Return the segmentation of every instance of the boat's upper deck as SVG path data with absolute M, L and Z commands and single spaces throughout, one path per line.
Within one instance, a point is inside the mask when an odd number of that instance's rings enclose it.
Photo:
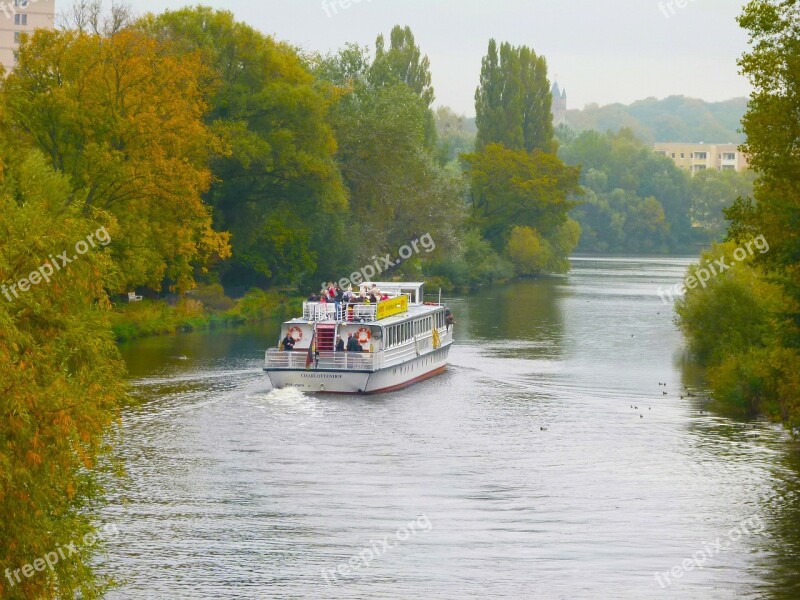
M 293 319 L 292 323 L 304 322 L 311 323 L 330 321 L 365 323 L 384 325 L 432 310 L 432 308 L 424 304 L 423 291 L 424 283 L 416 282 L 368 282 L 367 287 L 377 286 L 385 299 L 374 303 L 355 301 L 340 303 L 338 314 L 336 304 L 332 302 L 304 302 L 302 317 Z

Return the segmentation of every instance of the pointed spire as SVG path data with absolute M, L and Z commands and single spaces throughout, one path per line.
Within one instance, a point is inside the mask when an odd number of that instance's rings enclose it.
M 556 81 L 554 81 L 552 87 L 551 91 L 553 96 L 556 97 L 561 97 L 561 92 L 558 85 Z

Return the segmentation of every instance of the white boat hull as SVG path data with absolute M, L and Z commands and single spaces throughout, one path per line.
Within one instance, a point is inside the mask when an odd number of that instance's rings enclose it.
M 451 344 L 447 344 L 442 347 L 417 357 L 404 363 L 373 371 L 364 371 L 325 369 L 265 369 L 274 388 L 279 389 L 290 387 L 312 393 L 371 394 L 398 390 L 443 372 L 447 366 L 447 360 Z

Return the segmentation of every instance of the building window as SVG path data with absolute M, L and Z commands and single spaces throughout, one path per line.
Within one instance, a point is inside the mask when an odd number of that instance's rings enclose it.
M 676 155 L 675 153 L 672 153 L 671 156 L 672 159 L 675 159 Z
M 735 153 L 725 153 L 722 155 L 722 159 L 728 161 L 733 161 L 737 158 L 736 157 Z
M 685 157 L 685 153 L 681 153 L 680 156 L 681 159 L 684 159 Z
M 18 32 L 14 32 L 14 42 L 18 44 L 20 43 L 20 32 L 16 31 Z
M 27 14 L 21 14 L 17 13 L 19 14 L 15 14 L 15 25 L 27 26 Z
M 707 156 L 707 152 L 698 152 L 694 154 L 694 158 L 696 159 L 703 160 L 707 160 L 708 154 Z
M 15 0 L 14 4 L 15 4 L 16 7 L 27 8 L 29 4 L 29 0 Z

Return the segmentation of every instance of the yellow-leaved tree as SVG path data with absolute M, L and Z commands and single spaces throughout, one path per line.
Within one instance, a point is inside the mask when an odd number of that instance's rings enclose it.
M 66 177 L 54 171 L 42 153 L 13 147 L 4 135 L 0 160 L 0 571 L 0 599 L 99 598 L 107 582 L 99 581 L 89 559 L 93 544 L 82 543 L 95 529 L 90 513 L 103 496 L 98 474 L 104 471 L 107 444 L 125 392 L 121 379 L 124 369 L 106 318 L 109 303 L 103 283 L 113 264 L 105 242 L 118 232 L 113 216 L 88 208 Z M 64 556 L 41 570 L 42 559 L 64 548 Z
M 10 124 L 29 143 L 44 151 L 53 168 L 69 176 L 74 199 L 81 198 L 85 215 L 98 208 L 114 216 L 119 226 L 110 248 L 116 267 L 116 277 L 106 283 L 119 293 L 143 285 L 160 291 L 163 285 L 181 292 L 193 288 L 196 271 L 205 269 L 209 262 L 229 256 L 228 234 L 213 231 L 211 211 L 201 198 L 212 182 L 208 162 L 210 153 L 223 151 L 220 142 L 203 120 L 208 108 L 204 100 L 213 78 L 196 53 L 171 52 L 167 42 L 158 41 L 140 31 L 124 30 L 107 37 L 71 31 L 38 31 L 30 37 L 24 35 L 19 50 L 19 65 L 1 85 Z

